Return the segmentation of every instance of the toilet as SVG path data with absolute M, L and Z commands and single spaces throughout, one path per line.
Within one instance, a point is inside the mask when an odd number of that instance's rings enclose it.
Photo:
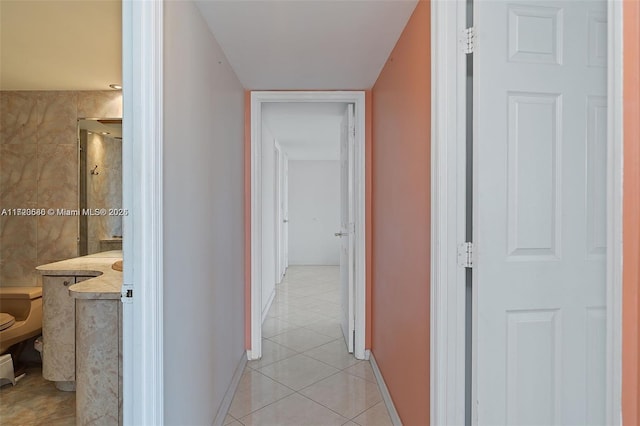
M 37 336 L 41 333 L 42 325 L 42 287 L 0 287 L 0 356 L 6 353 L 12 346 Z

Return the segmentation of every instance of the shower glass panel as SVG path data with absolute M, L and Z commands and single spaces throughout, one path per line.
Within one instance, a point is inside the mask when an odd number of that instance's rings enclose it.
M 122 216 L 127 213 L 122 210 L 122 118 L 96 119 L 78 119 L 79 155 L 79 204 L 80 208 L 79 225 L 78 251 L 81 256 L 105 251 L 122 249 Z

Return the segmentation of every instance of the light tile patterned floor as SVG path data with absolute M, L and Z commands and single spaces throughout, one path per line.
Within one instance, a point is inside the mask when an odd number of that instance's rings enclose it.
M 4 385 L 0 390 L 0 425 L 5 426 L 43 425 L 52 426 L 75 425 L 75 392 L 64 392 L 56 389 L 53 382 L 49 382 L 42 378 L 41 366 L 34 366 L 27 369 L 26 376 L 17 383 L 15 387 L 10 384 Z
M 276 286 L 276 296 L 263 326 L 263 358 L 248 363 L 241 379 L 224 425 L 241 426 L 309 426 L 314 425 L 383 426 L 392 425 L 388 413 L 380 394 L 370 363 L 356 359 L 348 353 L 340 327 L 340 317 L 339 268 L 330 266 L 290 266 L 282 283 Z

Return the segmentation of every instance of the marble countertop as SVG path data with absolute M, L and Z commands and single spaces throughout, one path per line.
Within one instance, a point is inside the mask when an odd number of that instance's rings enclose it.
M 119 299 L 121 296 L 121 289 L 123 281 L 123 272 L 112 269 L 112 264 L 118 260 L 122 260 L 122 250 L 113 250 L 42 265 L 36 267 L 40 274 L 46 276 L 64 276 L 68 275 L 81 276 L 90 276 L 95 277 L 70 286 L 69 293 L 73 298 L 80 299 Z

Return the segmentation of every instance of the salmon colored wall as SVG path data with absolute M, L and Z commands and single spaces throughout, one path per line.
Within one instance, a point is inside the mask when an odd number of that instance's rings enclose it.
M 372 279 L 371 268 L 372 246 L 372 141 L 372 94 L 371 90 L 365 90 L 365 205 L 366 251 L 365 255 L 366 283 L 365 295 L 366 299 L 365 310 L 365 325 L 366 329 L 365 340 L 365 345 L 367 349 L 371 348 L 371 298 Z M 251 91 L 245 91 L 245 106 L 244 177 L 245 203 L 244 210 L 245 232 L 245 349 L 251 349 L 251 212 L 250 208 L 251 204 Z
M 430 3 L 426 0 L 420 1 L 373 88 L 373 237 L 372 351 L 404 426 L 421 426 L 429 424 L 430 379 L 429 375 L 430 301 L 430 93 Z
M 623 82 L 624 88 L 624 180 L 623 196 L 624 200 L 623 215 L 623 338 L 622 413 L 624 425 L 640 425 L 640 340 L 639 336 L 640 320 L 639 312 L 640 302 L 640 0 L 626 0 L 624 4 L 624 78 Z

